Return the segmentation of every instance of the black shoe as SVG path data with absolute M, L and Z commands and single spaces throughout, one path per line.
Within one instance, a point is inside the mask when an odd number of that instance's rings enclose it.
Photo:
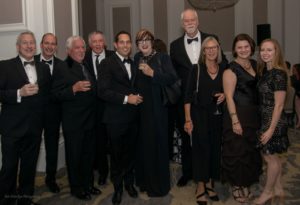
M 205 192 L 209 197 L 212 201 L 219 201 L 219 198 L 217 194 L 213 188 L 205 187 Z M 213 195 L 210 195 L 209 192 L 213 193 Z
M 128 192 L 129 196 L 133 198 L 137 198 L 138 196 L 138 194 L 136 190 L 133 185 L 128 185 L 130 186 L 125 186 L 126 191 Z
M 100 189 L 97 188 L 92 186 L 93 187 L 89 187 L 89 189 L 85 191 L 92 195 L 100 195 L 102 193 Z
M 200 201 L 199 198 L 205 195 L 205 192 L 202 193 L 196 196 L 197 201 L 196 201 L 198 205 L 207 205 L 207 201 Z
M 16 205 L 41 205 L 39 204 L 34 202 L 30 199 L 24 198 L 20 198 L 22 199 L 17 199 L 17 201 Z
M 178 187 L 182 187 L 187 185 L 187 184 L 190 179 L 190 178 L 183 176 L 178 180 L 177 185 Z
M 122 191 L 115 191 L 112 197 L 112 201 L 113 205 L 119 205 L 121 203 L 122 199 Z
M 106 178 L 104 177 L 99 177 L 98 181 L 98 185 L 100 185 L 101 186 L 106 184 Z
M 86 201 L 91 200 L 91 196 L 90 193 L 89 193 L 85 191 L 80 191 L 82 192 L 75 193 L 71 193 L 72 195 L 81 200 L 82 200 Z
M 46 186 L 47 186 L 50 192 L 55 193 L 59 193 L 60 191 L 60 189 L 56 182 L 55 181 L 53 182 L 46 182 Z

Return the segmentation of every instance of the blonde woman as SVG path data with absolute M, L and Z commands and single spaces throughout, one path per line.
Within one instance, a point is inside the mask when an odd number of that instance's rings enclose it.
M 259 205 L 264 204 L 275 196 L 283 199 L 284 191 L 281 182 L 281 173 L 282 169 L 281 164 L 281 159 L 276 154 L 286 152 L 289 145 L 287 133 L 288 126 L 285 114 L 283 110 L 288 85 L 287 68 L 279 45 L 277 41 L 273 39 L 266 39 L 261 44 L 259 49 L 258 64 L 258 71 L 260 78 L 258 85 L 260 103 L 261 123 L 259 134 L 261 152 L 267 166 L 266 181 L 263 191 L 259 197 L 254 200 L 254 204 Z
M 224 101 L 225 97 L 223 93 L 222 76 L 225 66 L 222 66 L 221 48 L 215 37 L 208 37 L 202 42 L 199 68 L 193 68 L 187 81 L 187 87 L 184 106 L 185 110 L 185 122 L 184 129 L 192 138 L 192 146 L 193 180 L 197 183 L 196 198 L 198 205 L 207 205 L 207 199 L 206 195 L 211 199 L 209 200 L 218 201 L 219 199 L 217 193 L 214 191 L 213 182 L 220 179 L 220 166 L 221 146 L 222 124 L 222 112 L 220 104 Z M 194 98 L 198 99 L 196 104 Z M 194 94 L 196 89 L 197 91 L 195 96 Z M 216 112 L 219 107 L 219 113 Z

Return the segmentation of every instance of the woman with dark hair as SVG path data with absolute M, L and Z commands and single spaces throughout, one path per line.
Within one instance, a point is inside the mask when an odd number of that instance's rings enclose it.
M 138 150 L 137 157 L 136 182 L 140 189 L 147 192 L 148 196 L 153 197 L 159 197 L 168 194 L 170 187 L 169 159 L 168 152 L 168 110 L 167 106 L 164 106 L 162 99 L 162 86 L 173 84 L 176 80 L 177 76 L 172 64 L 170 58 L 167 54 L 157 52 L 153 48 L 154 35 L 146 29 L 141 29 L 136 36 L 136 44 L 139 51 L 134 58 L 134 65 L 138 70 L 136 82 L 136 86 L 139 94 L 143 96 L 143 102 L 140 106 L 140 123 L 138 143 L 137 146 Z
M 224 64 L 221 64 L 222 60 L 221 49 L 217 40 L 213 37 L 208 37 L 202 42 L 199 66 L 192 70 L 187 81 L 187 85 L 184 108 L 185 110 L 185 122 L 184 129 L 192 138 L 192 151 L 193 179 L 197 184 L 196 193 L 196 200 L 199 205 L 207 205 L 206 193 L 212 201 L 218 201 L 219 199 L 213 188 L 214 180 L 220 180 L 221 137 L 222 133 L 222 118 L 221 103 L 224 101 L 225 97 L 223 93 L 222 78 L 223 72 L 225 68 Z M 197 98 L 196 102 L 194 98 Z
M 254 200 L 254 204 L 258 205 L 262 205 L 271 200 L 275 196 L 283 199 L 284 195 L 284 191 L 281 182 L 282 163 L 281 160 L 277 154 L 286 152 L 289 145 L 288 135 L 287 134 L 288 126 L 286 117 L 283 109 L 287 91 L 288 81 L 286 64 L 283 58 L 282 52 L 278 42 L 274 39 L 267 39 L 262 41 L 260 45 L 258 59 L 258 74 L 260 77 L 258 84 L 259 98 L 261 121 L 259 132 L 259 144 L 263 158 L 267 165 L 266 174 L 266 180 L 264 188 L 260 196 Z
M 259 127 L 258 104 L 256 86 L 257 82 L 256 73 L 256 61 L 251 58 L 255 50 L 255 44 L 253 39 L 247 34 L 239 34 L 234 39 L 232 48 L 232 52 L 235 59 L 229 64 L 229 68 L 224 72 L 223 79 L 224 92 L 226 97 L 226 103 L 223 121 L 223 135 L 222 158 L 222 177 L 223 181 L 228 182 L 232 187 L 232 195 L 237 202 L 244 203 L 248 201 L 251 196 L 249 188 L 253 183 L 258 182 L 261 171 L 261 158 L 259 151 L 256 147 L 256 132 Z

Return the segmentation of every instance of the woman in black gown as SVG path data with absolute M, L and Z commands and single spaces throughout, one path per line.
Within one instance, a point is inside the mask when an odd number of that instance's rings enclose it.
M 135 55 L 134 60 L 136 66 L 139 70 L 137 75 L 136 84 L 139 94 L 143 96 L 143 102 L 140 106 L 140 123 L 138 143 L 137 146 L 138 150 L 137 155 L 136 178 L 136 182 L 142 191 L 146 191 L 149 197 L 159 197 L 168 194 L 170 187 L 169 159 L 168 152 L 168 108 L 162 104 L 162 86 L 172 84 L 176 81 L 177 77 L 175 70 L 174 70 L 169 56 L 166 54 L 156 52 L 153 48 L 153 43 L 154 37 L 152 33 L 145 29 L 141 29 L 136 36 L 136 42 L 139 52 Z
M 261 125 L 259 131 L 259 146 L 261 150 L 263 158 L 267 165 L 266 182 L 263 191 L 259 197 L 254 200 L 254 204 L 261 205 L 272 199 L 274 196 L 283 199 L 284 191 L 281 182 L 281 173 L 282 169 L 281 164 L 281 160 L 277 154 L 280 153 L 286 152 L 289 145 L 288 135 L 287 134 L 288 126 L 286 117 L 283 109 L 288 85 L 287 68 L 279 45 L 277 41 L 273 39 L 265 39 L 260 46 L 258 60 L 258 72 L 261 77 L 258 84 L 259 97 L 260 101 Z
M 254 53 L 255 49 L 255 44 L 253 39 L 247 34 L 239 34 L 234 39 L 232 48 L 232 52 L 235 59 L 229 64 L 229 68 L 224 73 L 223 79 L 224 91 L 226 98 L 226 103 L 223 122 L 222 168 L 222 180 L 229 183 L 232 188 L 232 195 L 237 202 L 243 203 L 248 201 L 251 196 L 249 188 L 253 183 L 258 182 L 261 171 L 262 161 L 259 151 L 256 147 L 257 131 L 259 127 L 259 119 L 258 104 L 256 86 L 257 82 L 256 73 L 256 61 L 252 60 L 251 57 Z
M 187 87 L 185 99 L 185 122 L 184 129 L 192 138 L 192 152 L 193 174 L 193 180 L 197 183 L 196 196 L 198 205 L 207 205 L 207 200 L 204 194 L 207 194 L 211 200 L 218 201 L 219 199 L 216 193 L 213 189 L 213 180 L 220 180 L 220 165 L 221 145 L 222 123 L 222 117 L 221 104 L 225 98 L 223 93 L 222 80 L 222 75 L 225 68 L 223 63 L 221 64 L 222 59 L 221 54 L 221 49 L 217 40 L 213 37 L 208 37 L 202 42 L 201 51 L 200 62 L 198 67 L 194 68 L 190 74 L 187 83 Z

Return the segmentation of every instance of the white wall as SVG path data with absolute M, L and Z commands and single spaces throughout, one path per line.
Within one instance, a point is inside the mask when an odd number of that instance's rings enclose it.
M 17 36 L 20 32 L 27 30 L 31 30 L 35 34 L 37 42 L 37 48 L 39 53 L 39 43 L 43 34 L 47 32 L 51 32 L 55 33 L 54 10 L 54 4 L 53 0 L 21 0 L 23 8 L 24 15 L 23 16 L 23 21 L 18 24 L 4 25 L 0 25 L 0 60 L 11 58 L 15 57 L 17 54 L 15 45 Z M 78 34 L 77 4 L 77 0 L 71 0 L 72 12 L 72 24 L 73 34 Z M 38 171 L 45 171 L 45 149 L 43 141 L 42 142 L 40 151 L 40 155 L 37 167 Z M 61 136 L 59 143 L 59 151 L 58 168 L 62 168 L 65 164 L 64 155 L 64 142 Z M 0 149 L 0 159 L 2 158 L 1 151 L 1 146 Z M 2 160 L 0 160 L 0 168 L 1 166 Z

